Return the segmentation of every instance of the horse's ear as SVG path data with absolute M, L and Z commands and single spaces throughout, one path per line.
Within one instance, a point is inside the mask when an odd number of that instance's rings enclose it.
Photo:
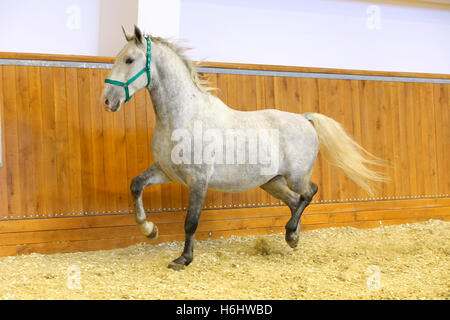
M 122 30 L 125 37 L 127 41 L 131 41 L 129 40 L 133 39 L 133 34 L 127 33 L 127 32 L 123 26 L 122 25 Z
M 143 43 L 143 36 L 141 31 L 135 24 L 134 27 L 134 34 L 135 40 L 137 44 L 142 43 Z

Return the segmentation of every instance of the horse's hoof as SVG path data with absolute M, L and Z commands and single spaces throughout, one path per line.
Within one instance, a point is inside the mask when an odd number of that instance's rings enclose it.
M 184 269 L 184 267 L 188 265 L 192 262 L 193 258 L 188 257 L 181 255 L 183 256 L 181 256 L 173 261 L 168 265 L 168 268 L 178 271 Z
M 181 263 L 171 262 L 168 266 L 168 268 L 176 271 L 179 271 L 184 269 L 185 265 Z
M 154 225 L 152 232 L 146 237 L 149 239 L 154 240 L 158 238 L 159 233 L 158 229 L 156 225 Z
M 298 233 L 292 232 L 286 234 L 285 239 L 288 245 L 292 248 L 296 248 L 298 245 L 299 240 L 299 236 Z

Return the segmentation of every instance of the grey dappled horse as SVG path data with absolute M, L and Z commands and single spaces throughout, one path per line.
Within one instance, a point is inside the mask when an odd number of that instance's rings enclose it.
M 142 192 L 145 187 L 170 182 L 179 182 L 189 188 L 189 205 L 185 222 L 185 246 L 182 255 L 168 265 L 177 271 L 193 261 L 194 235 L 198 225 L 201 209 L 207 189 L 231 192 L 243 191 L 259 187 L 281 200 L 290 208 L 292 216 L 286 225 L 286 241 L 293 249 L 299 243 L 300 216 L 319 188 L 310 179 L 319 148 L 329 162 L 340 167 L 357 184 L 371 193 L 372 183 L 385 180 L 382 173 L 368 169 L 367 164 L 383 165 L 382 161 L 366 151 L 347 135 L 339 123 L 321 114 L 316 113 L 296 114 L 271 109 L 245 112 L 232 109 L 206 90 L 198 76 L 194 65 L 183 53 L 183 48 L 158 37 L 144 36 L 136 26 L 133 34 L 129 34 L 123 29 L 127 43 L 118 55 L 101 97 L 107 111 L 116 111 L 137 92 L 146 87 L 149 91 L 157 117 L 151 149 L 155 161 L 147 170 L 132 180 L 131 189 L 134 201 L 136 220 L 143 234 L 152 240 L 158 236 L 158 230 L 155 224 L 147 221 L 142 202 Z M 230 131 L 238 139 L 252 128 L 256 144 L 250 145 L 250 139 L 239 147 L 238 157 L 248 154 L 244 161 L 233 158 L 234 143 L 224 145 L 224 139 L 229 142 Z M 209 131 L 209 139 L 203 139 Z M 256 159 L 260 154 L 264 161 Z M 204 153 L 197 154 L 203 148 Z

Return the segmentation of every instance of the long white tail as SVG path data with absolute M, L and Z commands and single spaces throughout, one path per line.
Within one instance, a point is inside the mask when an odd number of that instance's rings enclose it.
M 330 163 L 343 169 L 346 175 L 358 185 L 372 195 L 374 194 L 374 183 L 379 182 L 385 182 L 389 180 L 387 176 L 382 172 L 374 170 L 368 168 L 367 165 L 372 165 L 380 167 L 387 165 L 385 161 L 371 154 L 362 147 L 348 135 L 340 124 L 334 120 L 324 115 L 317 113 L 308 113 L 303 115 L 311 121 L 318 135 L 319 141 L 319 149 L 325 157 Z

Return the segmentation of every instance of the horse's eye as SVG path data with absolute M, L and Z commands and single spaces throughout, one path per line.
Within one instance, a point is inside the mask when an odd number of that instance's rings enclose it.
M 130 64 L 133 63 L 134 59 L 130 58 L 127 58 L 126 60 L 126 64 Z

